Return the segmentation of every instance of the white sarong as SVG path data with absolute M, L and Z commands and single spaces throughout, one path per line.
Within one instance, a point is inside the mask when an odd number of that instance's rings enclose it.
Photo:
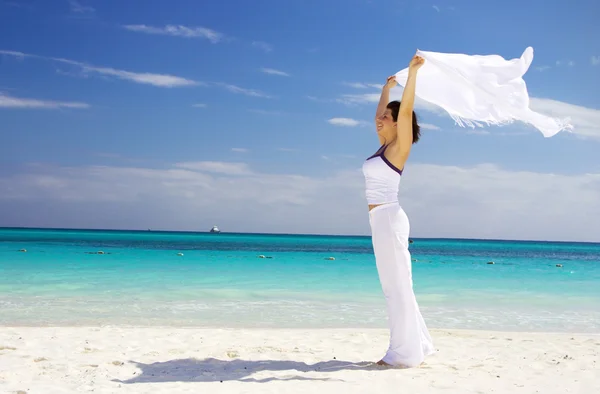
M 533 61 L 533 48 L 527 47 L 520 58 L 506 60 L 498 55 L 472 55 L 432 52 L 418 50 L 416 54 L 424 58 L 425 62 L 418 71 L 415 95 L 444 109 L 460 126 L 481 127 L 484 123 L 488 125 L 500 125 L 520 121 L 530 124 L 540 130 L 545 137 L 550 137 L 562 130 L 573 130 L 570 118 L 558 119 L 532 111 L 529 107 L 529 98 L 526 84 L 523 77 Z M 405 86 L 408 75 L 408 67 L 395 74 L 398 85 Z
M 417 367 L 424 361 L 426 357 L 434 352 L 432 340 L 420 311 L 413 289 L 411 253 L 409 251 L 409 238 L 410 226 L 408 217 L 399 204 L 395 202 L 377 206 L 368 212 L 372 235 L 372 240 L 378 274 L 386 302 L 390 335 L 389 347 L 382 361 L 394 366 Z

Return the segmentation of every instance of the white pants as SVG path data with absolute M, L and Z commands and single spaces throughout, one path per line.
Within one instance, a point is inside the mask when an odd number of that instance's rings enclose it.
M 408 248 L 410 225 L 407 215 L 397 202 L 378 206 L 369 211 L 369 218 L 372 234 L 372 240 L 379 278 L 386 301 L 390 334 L 390 345 L 382 361 L 392 365 L 397 366 L 414 367 L 420 365 L 426 357 L 434 352 L 432 340 L 418 306 L 413 289 L 411 256 Z

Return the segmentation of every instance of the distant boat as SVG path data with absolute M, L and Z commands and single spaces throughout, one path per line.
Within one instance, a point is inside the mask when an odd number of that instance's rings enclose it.
M 214 225 L 210 231 L 212 233 L 220 233 L 220 232 L 219 228 L 215 225 L 215 227 Z

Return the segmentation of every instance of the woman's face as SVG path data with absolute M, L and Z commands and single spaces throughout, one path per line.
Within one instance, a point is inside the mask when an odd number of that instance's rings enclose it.
M 388 135 L 389 133 L 394 132 L 395 123 L 393 120 L 392 113 L 391 109 L 386 109 L 385 113 L 378 118 L 376 124 L 376 129 L 378 134 Z

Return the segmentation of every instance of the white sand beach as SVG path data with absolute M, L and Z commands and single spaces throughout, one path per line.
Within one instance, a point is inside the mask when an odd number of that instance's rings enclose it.
M 495 332 L 448 330 L 432 330 L 437 351 L 422 367 L 413 369 L 388 369 L 368 364 L 379 359 L 387 346 L 387 330 L 339 329 L 331 330 L 155 328 L 83 327 L 37 328 L 33 327 L 0 327 L 0 393 L 36 393 L 43 394 L 88 392 L 101 393 L 342 393 L 543 393 L 600 393 L 600 335 Z

